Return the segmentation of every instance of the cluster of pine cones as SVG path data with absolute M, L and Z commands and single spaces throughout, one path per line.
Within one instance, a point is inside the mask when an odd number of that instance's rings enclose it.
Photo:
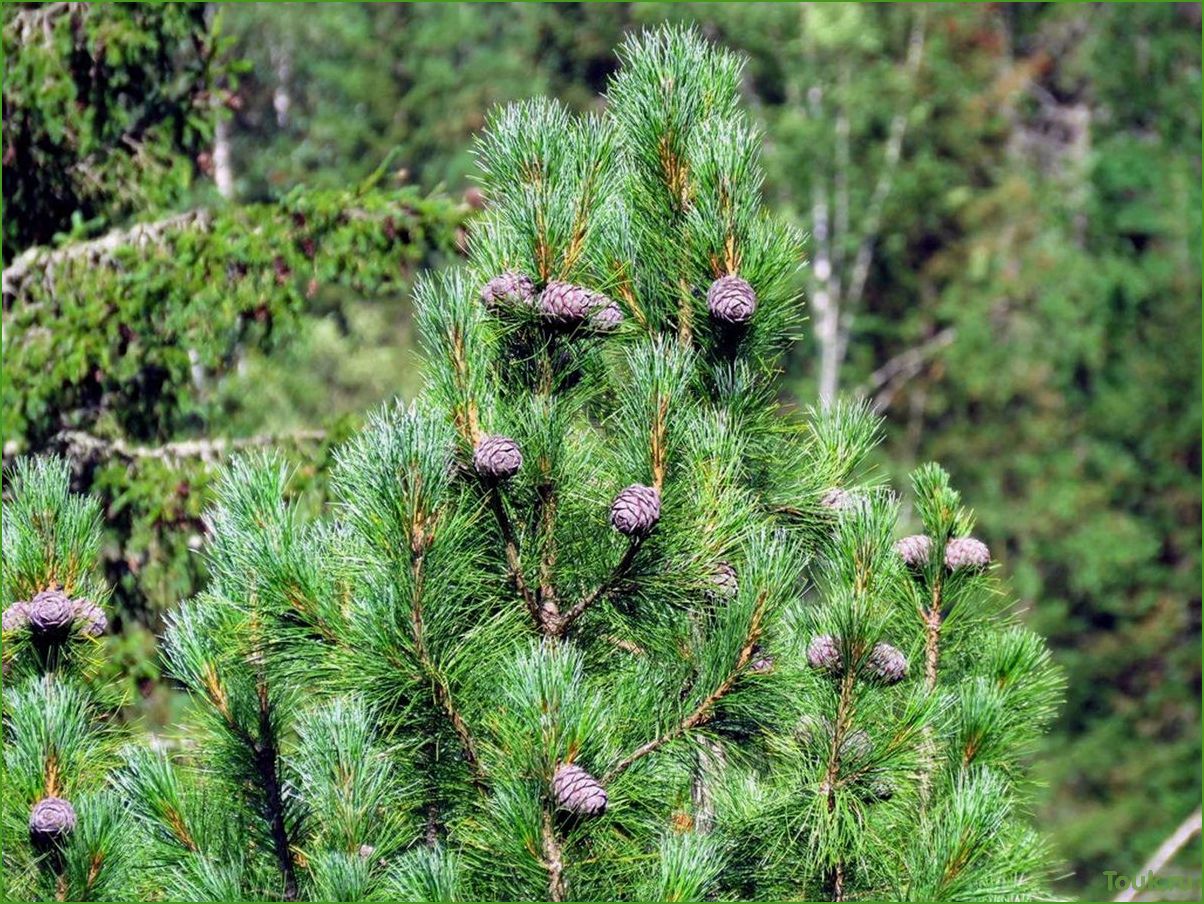
M 953 571 L 985 568 L 990 562 L 990 553 L 988 547 L 978 539 L 971 537 L 951 538 L 945 546 L 944 559 L 946 567 Z M 933 549 L 933 541 L 926 535 L 920 534 L 903 538 L 895 544 L 895 550 L 909 567 L 918 569 L 929 563 Z
M 602 293 L 561 281 L 549 281 L 541 292 L 537 292 L 535 284 L 531 277 L 518 271 L 508 270 L 490 280 L 481 291 L 481 300 L 494 313 L 507 306 L 532 308 L 551 326 L 569 328 L 587 324 L 600 331 L 614 330 L 623 320 L 622 310 L 615 302 Z
M 886 643 L 880 642 L 875 644 L 865 659 L 865 666 L 871 676 L 886 685 L 896 684 L 907 676 L 908 664 L 905 655 L 895 647 Z M 807 651 L 808 663 L 813 668 L 827 672 L 835 676 L 843 676 L 845 672 L 845 659 L 839 638 L 829 634 L 820 634 L 811 639 Z
M 481 300 L 490 311 L 498 312 L 507 306 L 533 308 L 548 325 L 567 328 L 587 324 L 600 331 L 614 330 L 622 323 L 624 315 L 618 304 L 602 293 L 566 282 L 551 280 L 538 292 L 534 279 L 521 271 L 508 270 L 489 280 L 481 292 Z M 729 326 L 743 325 L 750 320 L 757 307 L 757 296 L 751 285 L 736 273 L 719 276 L 709 287 L 706 295 L 708 309 L 714 320 Z

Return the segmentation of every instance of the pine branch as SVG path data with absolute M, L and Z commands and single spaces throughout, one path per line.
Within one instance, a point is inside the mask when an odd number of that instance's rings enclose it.
M 618 586 L 630 568 L 642 544 L 642 538 L 636 538 L 629 545 L 616 567 L 606 579 L 554 622 L 552 633 L 556 636 L 563 636 L 571 625 L 593 604 L 611 592 Z
M 485 787 L 484 778 L 474 740 L 463 717 L 454 704 L 450 689 L 434 663 L 426 644 L 422 602 L 425 583 L 425 538 L 414 540 L 419 546 L 412 560 L 412 571 L 414 583 L 413 604 L 411 610 L 411 627 L 417 656 L 421 666 L 432 686 L 436 701 L 450 721 L 460 741 L 466 761 L 473 775 L 473 782 L 482 792 Z
M 285 822 L 285 808 L 279 774 L 279 760 L 266 685 L 262 681 L 259 685 L 259 741 L 253 744 L 255 762 L 266 798 L 266 813 L 270 826 L 274 852 L 284 883 L 283 896 L 286 901 L 297 900 L 298 886 L 294 860 Z
M 549 809 L 545 806 L 542 817 L 541 835 L 543 852 L 543 864 L 548 874 L 549 899 L 554 902 L 564 901 L 567 893 L 567 888 L 563 874 L 563 862 L 561 848 L 556 836 L 552 815 Z
M 669 731 L 646 743 L 631 753 L 608 771 L 601 782 L 606 785 L 640 759 L 679 737 L 683 734 L 708 722 L 713 714 L 714 707 L 731 689 L 751 659 L 753 650 L 761 636 L 762 621 L 769 594 L 763 591 L 759 596 L 754 610 L 746 640 L 739 653 L 733 667 L 718 687 L 706 696 L 696 708 Z
M 539 602 L 524 577 L 517 538 L 500 490 L 496 487 L 488 486 L 484 490 L 502 535 L 508 571 L 518 593 L 525 603 L 536 625 L 542 627 L 543 619 Z

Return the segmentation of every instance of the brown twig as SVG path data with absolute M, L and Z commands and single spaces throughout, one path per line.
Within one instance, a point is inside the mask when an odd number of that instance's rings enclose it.
M 851 722 L 852 716 L 852 693 L 855 680 L 855 672 L 850 668 L 843 677 L 837 707 L 837 711 L 830 741 L 829 759 L 825 780 L 826 803 L 828 814 L 834 813 L 836 806 L 836 791 L 840 769 L 840 753 L 845 734 Z M 833 865 L 829 880 L 833 901 L 844 901 L 845 868 L 843 861 L 838 861 Z
M 693 304 L 689 287 L 683 279 L 679 283 L 678 328 L 678 336 L 679 344 L 685 347 L 690 346 L 692 342 Z
M 563 863 L 561 849 L 555 833 L 551 812 L 545 807 L 542 819 L 542 833 L 543 864 L 548 873 L 549 883 L 549 899 L 554 902 L 564 901 L 567 893 L 566 885 L 563 874 Z
M 474 740 L 463 717 L 454 705 L 450 689 L 437 668 L 426 644 L 422 602 L 425 579 L 425 548 L 420 548 L 413 557 L 411 567 L 414 583 L 414 593 L 411 611 L 411 626 L 417 657 L 422 668 L 431 683 L 436 702 L 448 718 L 461 744 L 465 758 L 473 775 L 473 782 L 480 790 L 484 790 L 484 780 Z
M 570 626 L 594 603 L 615 589 L 629 570 L 642 543 L 642 539 L 637 538 L 630 543 L 619 562 L 606 579 L 559 617 L 555 624 L 554 635 L 563 636 Z
M 516 536 L 499 489 L 493 486 L 488 486 L 485 491 L 502 535 L 508 570 L 517 591 L 525 603 L 537 626 L 541 624 L 539 603 L 524 577 Z
M 764 612 L 768 599 L 767 593 L 762 591 L 756 603 L 745 642 L 732 669 L 716 689 L 706 696 L 700 704 L 677 725 L 665 733 L 639 747 L 608 771 L 601 782 L 606 785 L 637 761 L 685 733 L 706 723 L 712 716 L 715 705 L 728 693 L 751 659 L 752 652 L 761 635 Z
M 557 497 L 554 483 L 550 479 L 546 479 L 537 487 L 538 517 L 542 533 L 539 568 L 539 582 L 537 592 L 540 627 L 547 633 L 563 633 L 551 631 L 552 627 L 558 623 L 560 618 L 554 579 L 556 556 L 555 524 L 557 504 Z
M 662 395 L 658 397 L 650 438 L 650 453 L 653 484 L 659 493 L 663 486 L 666 470 L 666 437 L 669 399 L 667 395 Z
M 273 849 L 283 880 L 283 898 L 287 901 L 296 901 L 298 889 L 296 870 L 285 821 L 285 810 L 279 774 L 279 760 L 276 748 L 266 683 L 261 682 L 258 687 L 259 701 L 259 738 L 254 747 L 255 761 L 266 800 L 266 815 L 269 822 Z

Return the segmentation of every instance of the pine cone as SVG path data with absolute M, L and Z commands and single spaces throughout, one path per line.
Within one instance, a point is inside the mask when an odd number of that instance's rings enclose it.
M 595 296 L 593 312 L 590 318 L 590 323 L 593 328 L 602 332 L 608 332 L 617 328 L 622 322 L 624 318 L 622 310 L 617 303 L 597 293 Z
M 864 790 L 862 794 L 863 799 L 868 802 L 873 803 L 889 801 L 894 796 L 894 788 L 889 782 L 879 779 L 871 782 Z
M 75 607 L 66 594 L 59 590 L 46 590 L 37 594 L 29 604 L 28 613 L 29 624 L 34 634 L 52 634 L 64 631 L 69 628 L 75 618 Z
M 3 611 L 2 618 L 2 632 L 7 632 L 19 630 L 27 626 L 29 622 L 28 610 L 30 605 L 28 601 L 16 601 Z
M 481 299 L 489 310 L 495 311 L 505 304 L 516 305 L 530 305 L 534 298 L 535 290 L 533 280 L 522 272 L 508 270 L 488 281 L 481 293 Z
M 771 672 L 774 666 L 774 662 L 773 657 L 763 651 L 763 649 L 758 645 L 753 649 L 751 663 L 749 667 L 752 672 L 762 674 Z
M 839 752 L 842 759 L 847 762 L 855 763 L 869 758 L 873 749 L 873 745 L 869 735 L 865 730 L 857 729 L 844 735 L 840 745 Z
M 484 436 L 479 440 L 474 450 L 473 460 L 475 469 L 481 476 L 494 480 L 505 480 L 515 475 L 522 466 L 522 454 L 514 440 L 502 435 Z
M 622 534 L 635 537 L 640 537 L 648 535 L 659 520 L 661 512 L 661 504 L 660 493 L 656 488 L 639 484 L 634 484 L 619 492 L 611 507 L 610 520 L 613 527 Z
M 543 317 L 548 321 L 558 325 L 571 326 L 582 323 L 598 305 L 596 299 L 600 296 L 588 289 L 559 281 L 553 281 L 548 283 L 539 299 L 539 310 Z
M 739 588 L 737 572 L 730 563 L 723 561 L 718 563 L 711 576 L 711 581 L 713 588 L 713 595 L 721 598 L 730 599 L 736 596 Z
M 95 637 L 101 636 L 107 628 L 107 618 L 102 608 L 93 601 L 86 598 L 78 598 L 72 601 L 75 611 L 75 618 L 80 624 L 81 629 L 85 635 Z
M 70 802 L 58 797 L 47 797 L 38 801 L 31 810 L 29 821 L 29 833 L 36 846 L 42 848 L 58 842 L 71 832 L 76 827 L 76 814 Z
M 921 567 L 929 561 L 933 544 L 931 538 L 923 534 L 917 534 L 900 539 L 894 544 L 894 548 L 907 565 L 913 568 Z
M 945 550 L 945 564 L 951 569 L 984 568 L 990 563 L 990 553 L 988 547 L 980 541 L 971 537 L 950 539 Z
M 755 292 L 748 282 L 736 275 L 726 275 L 714 280 L 707 292 L 708 309 L 714 318 L 727 324 L 743 324 L 750 319 L 756 308 L 757 301 Z
M 820 502 L 821 506 L 829 509 L 839 514 L 842 514 L 868 510 L 869 502 L 867 497 L 860 493 L 852 492 L 838 488 L 832 488 L 825 493 Z
M 813 637 L 809 644 L 807 654 L 808 661 L 811 667 L 837 673 L 842 670 L 842 659 L 838 641 L 831 635 L 824 634 Z
M 557 805 L 562 809 L 580 816 L 599 816 L 605 811 L 608 800 L 606 791 L 597 780 L 582 768 L 574 764 L 561 763 L 556 768 L 552 782 L 552 789 Z
M 908 663 L 903 653 L 896 648 L 886 643 L 876 643 L 867 659 L 867 665 L 872 674 L 886 684 L 894 684 L 906 677 L 908 669 Z

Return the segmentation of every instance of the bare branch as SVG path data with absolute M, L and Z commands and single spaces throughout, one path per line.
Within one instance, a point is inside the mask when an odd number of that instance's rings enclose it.
M 228 438 L 212 438 L 171 442 L 155 447 L 128 444 L 122 439 L 110 440 L 80 431 L 62 431 L 54 437 L 62 445 L 67 456 L 80 459 L 96 457 L 132 460 L 154 459 L 170 463 L 196 458 L 209 462 L 235 451 L 251 448 L 271 447 L 291 443 L 319 443 L 326 439 L 325 430 L 313 429 L 284 434 Z M 18 451 L 5 448 L 5 458 Z
M 507 566 L 516 589 L 526 605 L 537 627 L 542 628 L 544 623 L 538 599 L 524 577 L 517 537 L 500 492 L 496 487 L 486 487 L 486 494 L 502 535 Z
M 892 190 L 908 122 L 907 109 L 900 109 L 892 119 L 884 154 L 884 160 L 867 209 L 861 239 L 855 259 L 847 293 L 848 301 L 854 305 L 860 300 L 864 290 L 873 256 L 873 251 L 881 226 L 881 220 L 885 204 Z M 915 18 L 909 40 L 905 69 L 913 84 L 922 61 L 925 38 L 925 14 L 920 10 Z
M 38 246 L 30 248 L 19 255 L 2 272 L 2 291 L 6 301 L 18 295 L 27 279 L 36 273 L 50 273 L 62 265 L 76 261 L 85 260 L 95 263 L 107 261 L 117 249 L 128 246 L 139 247 L 156 241 L 169 232 L 189 228 L 207 232 L 212 225 L 212 216 L 207 209 L 198 209 L 154 221 L 112 231 L 96 239 L 74 243 L 55 249 Z
M 1137 875 L 1142 876 L 1148 873 L 1157 874 L 1194 838 L 1200 834 L 1202 826 L 1202 808 L 1198 808 L 1186 818 L 1162 843 Z M 1112 900 L 1119 902 L 1134 901 L 1140 890 L 1134 882 Z
M 956 328 L 951 326 L 942 329 L 920 344 L 895 355 L 874 371 L 857 389 L 857 394 L 863 398 L 872 398 L 874 407 L 879 410 L 885 408 L 902 383 L 917 375 L 936 353 L 952 344 L 956 337 Z M 890 389 L 889 395 L 880 399 L 877 393 L 885 388 Z

